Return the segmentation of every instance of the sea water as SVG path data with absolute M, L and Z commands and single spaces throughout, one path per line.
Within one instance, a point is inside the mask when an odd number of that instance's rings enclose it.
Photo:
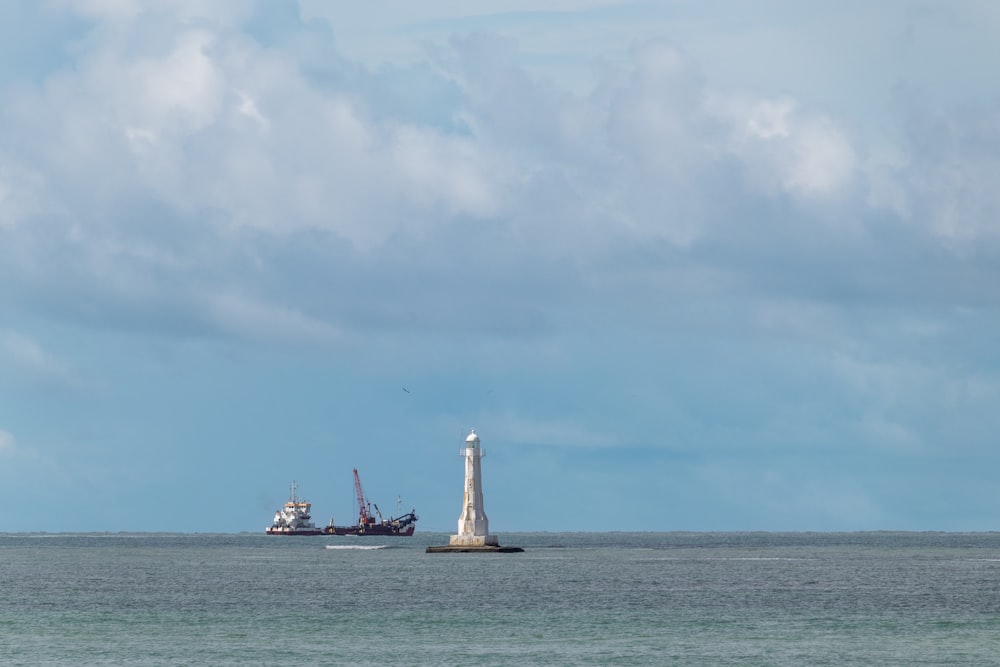
M 1000 665 L 1000 533 L 556 533 L 500 534 L 501 544 L 525 547 L 523 554 L 426 554 L 425 546 L 447 543 L 447 534 L 418 533 L 412 538 L 284 537 L 249 534 L 0 534 L 0 664 L 9 665 L 772 665 Z

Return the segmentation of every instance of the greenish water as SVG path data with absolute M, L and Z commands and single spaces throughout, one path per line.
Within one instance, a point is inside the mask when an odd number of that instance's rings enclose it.
M 902 533 L 647 533 L 501 534 L 501 543 L 526 547 L 521 554 L 425 554 L 426 545 L 447 543 L 447 534 L 418 534 L 412 538 L 272 537 L 261 535 L 176 535 L 144 534 L 0 535 L 0 664 L 15 665 L 753 665 L 1000 665 L 1000 534 Z

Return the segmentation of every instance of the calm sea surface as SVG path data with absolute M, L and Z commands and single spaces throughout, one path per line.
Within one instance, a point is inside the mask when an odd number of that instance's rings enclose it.
M 424 546 L 447 543 L 447 534 L 419 533 L 412 538 L 272 537 L 261 535 L 95 534 L 0 534 L 0 665 L 417 665 L 1000 665 L 1000 533 L 572 533 L 500 534 L 501 543 L 526 547 L 521 554 L 425 554 Z

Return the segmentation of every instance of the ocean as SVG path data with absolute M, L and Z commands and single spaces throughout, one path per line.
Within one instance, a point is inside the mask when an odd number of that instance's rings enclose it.
M 500 533 L 501 544 L 526 548 L 515 554 L 425 554 L 425 546 L 447 543 L 447 533 L 420 533 L 411 538 L 275 537 L 258 534 L 0 534 L 0 665 L 455 665 L 837 665 L 1000 665 L 1000 533 Z

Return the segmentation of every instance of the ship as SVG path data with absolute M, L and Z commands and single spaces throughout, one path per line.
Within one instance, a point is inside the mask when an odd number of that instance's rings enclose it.
M 357 524 L 352 526 L 335 526 L 333 518 L 323 530 L 323 534 L 334 535 L 373 536 L 412 536 L 415 530 L 415 525 L 418 519 L 415 510 L 397 517 L 383 518 L 382 514 L 377 505 L 369 502 L 364 494 L 357 469 L 353 469 L 356 499 L 358 506 L 359 515 Z
M 304 536 L 321 535 L 324 531 L 312 522 L 310 513 L 311 503 L 297 498 L 297 484 L 293 481 L 291 485 L 290 498 L 275 514 L 273 524 L 265 529 L 267 535 L 285 535 Z

